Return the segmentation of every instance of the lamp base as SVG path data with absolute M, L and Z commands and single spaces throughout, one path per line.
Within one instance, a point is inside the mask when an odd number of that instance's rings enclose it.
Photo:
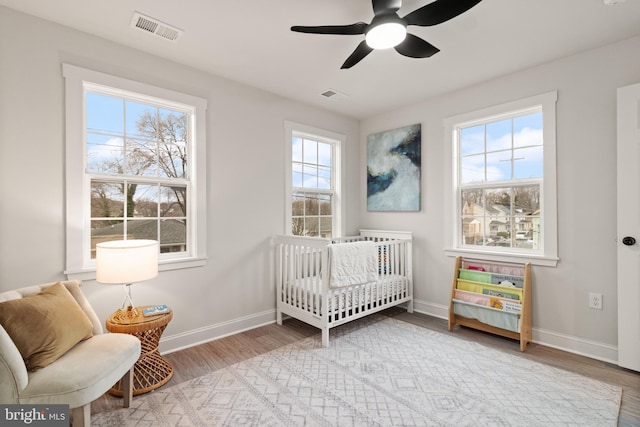
M 119 318 L 126 318 L 130 319 L 138 316 L 138 312 L 133 301 L 132 296 L 131 289 L 132 283 L 126 283 L 123 287 L 125 295 L 125 298 L 120 309 L 116 312 Z
M 136 308 L 137 307 L 129 306 L 126 308 L 120 308 L 113 314 L 113 318 L 125 323 L 129 323 L 139 316 L 140 314 Z

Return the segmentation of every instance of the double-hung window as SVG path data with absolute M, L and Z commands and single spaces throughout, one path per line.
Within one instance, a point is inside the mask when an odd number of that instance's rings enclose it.
M 451 187 L 447 193 L 451 199 L 447 204 L 452 222 L 448 229 L 451 252 L 480 254 L 488 259 L 505 260 L 516 257 L 527 258 L 544 265 L 554 265 L 557 260 L 555 158 L 555 104 L 557 96 L 554 92 L 444 120 L 446 141 L 452 141 L 447 163 L 451 168 Z
M 127 239 L 150 239 L 159 241 L 159 260 L 168 268 L 175 262 L 201 265 L 205 254 L 204 239 L 196 239 L 205 229 L 203 179 L 205 100 L 64 64 L 67 89 L 67 275 L 84 275 L 95 267 L 95 244 L 107 241 Z
M 315 237 L 330 238 L 341 234 L 340 184 L 340 158 L 343 136 L 334 133 L 286 121 L 287 170 L 286 225 L 288 234 Z

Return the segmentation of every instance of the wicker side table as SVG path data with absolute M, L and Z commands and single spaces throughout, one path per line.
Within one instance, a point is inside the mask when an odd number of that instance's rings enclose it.
M 163 332 L 172 318 L 172 311 L 159 315 L 144 317 L 142 313 L 144 307 L 137 307 L 138 315 L 123 316 L 121 312 L 113 313 L 106 321 L 106 329 L 113 333 L 127 333 L 135 336 L 141 341 L 141 354 L 134 366 L 133 380 L 133 395 L 139 395 L 154 390 L 166 383 L 173 376 L 173 366 L 159 354 L 158 344 Z M 109 390 L 110 395 L 123 396 L 121 380 Z

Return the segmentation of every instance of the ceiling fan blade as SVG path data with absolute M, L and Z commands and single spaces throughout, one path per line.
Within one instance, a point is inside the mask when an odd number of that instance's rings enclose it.
M 465 12 L 480 2 L 482 0 L 437 0 L 410 13 L 403 18 L 407 25 L 428 26 L 436 25 L 449 20 Z
M 402 5 L 402 0 L 372 0 L 372 3 L 375 16 L 376 15 L 388 13 L 395 13 Z
M 350 35 L 359 35 L 364 34 L 368 24 L 361 22 L 348 25 L 339 25 L 317 26 L 292 26 L 291 31 L 304 33 L 323 34 Z
M 370 53 L 374 50 L 366 44 L 366 41 L 362 41 L 357 47 L 354 51 L 347 59 L 341 67 L 341 69 L 346 69 L 350 68 L 355 65 L 359 62 Z
M 404 41 L 395 47 L 395 50 L 402 55 L 413 58 L 424 58 L 432 56 L 440 50 L 428 42 L 412 34 L 407 34 Z

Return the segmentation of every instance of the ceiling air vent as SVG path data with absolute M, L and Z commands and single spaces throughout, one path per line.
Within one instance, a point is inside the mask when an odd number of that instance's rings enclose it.
M 139 29 L 170 41 L 176 41 L 184 31 L 180 29 L 162 22 L 154 18 L 135 12 L 131 22 L 131 27 Z
M 328 89 L 322 93 L 321 94 L 322 96 L 326 98 L 339 99 L 343 99 L 347 98 L 347 95 L 338 91 L 334 89 Z

